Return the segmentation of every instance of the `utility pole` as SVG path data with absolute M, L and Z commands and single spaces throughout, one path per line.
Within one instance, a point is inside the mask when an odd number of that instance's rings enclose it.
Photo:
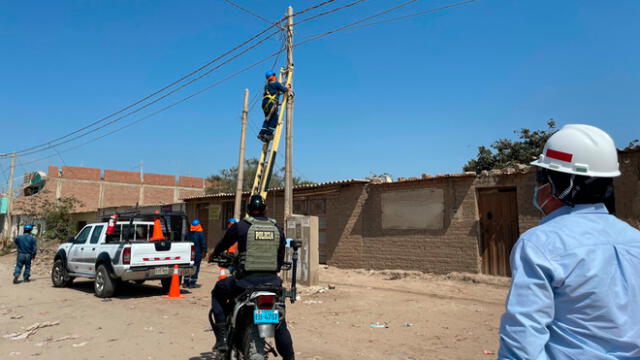
M 14 172 L 15 166 L 16 154 L 15 151 L 12 155 L 10 166 L 10 171 L 7 190 L 7 208 L 5 216 L 4 233 L 3 246 L 6 247 L 11 238 L 12 230 L 12 214 L 13 190 Z
M 234 214 L 234 218 L 239 219 L 241 215 L 241 208 L 243 188 L 244 162 L 245 144 L 246 130 L 248 111 L 249 94 L 249 90 L 245 88 L 244 95 L 243 107 L 241 119 L 242 120 L 241 127 L 240 147 L 238 164 L 237 181 L 235 197 Z
M 293 97 L 291 93 L 287 93 L 288 98 L 286 112 L 286 142 L 285 165 L 285 182 L 284 205 L 284 220 L 291 216 L 293 208 L 293 178 L 292 174 L 293 158 Z M 288 19 L 287 30 L 287 41 L 286 45 L 287 51 L 287 72 L 290 73 L 293 71 L 293 8 L 289 6 L 287 15 Z M 293 83 L 293 78 L 291 78 L 291 83 Z

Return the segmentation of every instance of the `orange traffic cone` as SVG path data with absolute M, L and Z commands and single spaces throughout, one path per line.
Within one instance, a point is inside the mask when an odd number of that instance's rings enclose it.
M 174 267 L 170 289 L 168 296 L 164 297 L 170 299 L 176 299 L 183 298 L 185 297 L 181 295 L 180 290 L 179 267 L 178 265 L 174 265 Z
M 219 272 L 218 280 L 221 280 L 227 278 L 229 275 L 229 271 L 225 268 L 220 268 L 220 274 Z
M 152 237 L 148 240 L 151 241 L 161 241 L 165 240 L 165 238 L 162 232 L 162 228 L 161 226 L 160 219 L 156 218 L 154 221 Z

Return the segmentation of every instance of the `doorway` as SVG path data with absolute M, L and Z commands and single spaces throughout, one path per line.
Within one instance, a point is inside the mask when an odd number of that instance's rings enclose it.
M 511 276 L 511 271 L 509 262 L 509 258 L 512 248 L 519 236 L 519 231 L 517 201 L 517 193 L 515 187 L 507 187 L 503 188 L 496 188 L 478 189 L 478 206 L 480 217 L 480 253 L 482 261 L 482 273 L 490 275 L 505 276 Z

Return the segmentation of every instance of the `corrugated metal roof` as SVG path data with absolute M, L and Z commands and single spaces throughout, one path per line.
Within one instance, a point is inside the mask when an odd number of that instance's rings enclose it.
M 326 182 L 316 184 L 312 184 L 298 185 L 293 187 L 294 190 L 301 190 L 312 189 L 331 186 L 336 185 L 343 185 L 356 184 L 369 183 L 369 180 L 363 179 L 349 179 L 345 180 Z M 183 198 L 181 200 L 185 201 L 189 200 L 208 199 L 227 197 L 235 196 L 235 193 L 216 193 L 218 194 L 204 195 L 196 195 Z M 269 192 L 280 191 L 284 190 L 284 187 L 279 187 L 270 189 Z M 249 195 L 251 192 L 245 191 L 242 195 Z

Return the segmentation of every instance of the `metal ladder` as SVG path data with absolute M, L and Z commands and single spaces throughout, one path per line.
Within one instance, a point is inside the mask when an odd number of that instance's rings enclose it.
M 274 164 L 276 160 L 277 153 L 281 137 L 283 125 L 283 117 L 289 97 L 287 92 L 283 97 L 276 127 L 271 141 L 262 145 L 262 152 L 257 167 L 255 176 L 251 190 L 251 195 L 261 195 L 264 200 L 266 200 Z M 293 72 L 293 68 L 287 70 L 281 67 L 278 81 L 282 83 L 283 78 L 286 76 L 286 81 L 285 86 L 288 86 L 291 82 Z

